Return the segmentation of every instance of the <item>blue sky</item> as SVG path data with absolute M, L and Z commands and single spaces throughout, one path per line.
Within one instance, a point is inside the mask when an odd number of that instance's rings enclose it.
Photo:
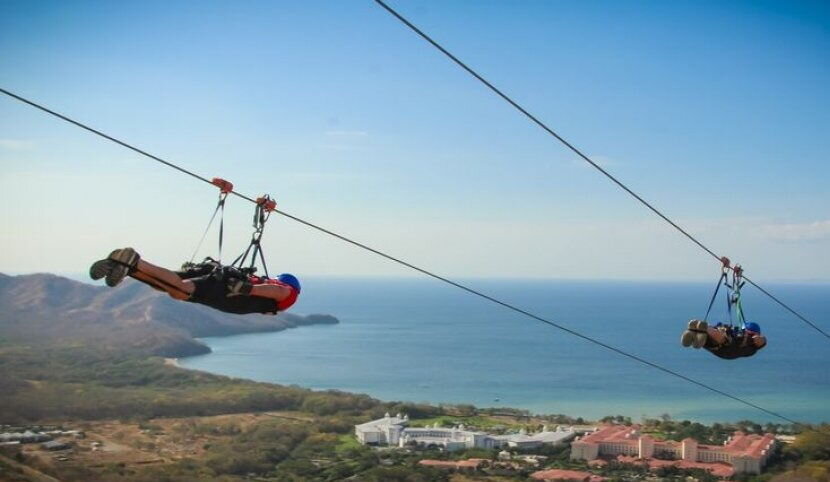
M 204 175 L 229 177 L 244 194 L 272 193 L 286 211 L 449 276 L 644 279 L 713 279 L 716 263 L 371 2 L 6 2 L 0 20 L 0 85 Z M 830 280 L 830 166 L 830 7 L 824 2 L 551 2 L 390 1 L 392 6 L 717 251 L 743 263 L 755 280 Z M 176 265 L 189 256 L 211 212 L 215 190 L 8 98 L 0 98 L 0 161 L 2 165 L 0 271 L 77 273 L 114 247 L 131 245 L 159 264 Z M 272 264 L 299 274 L 408 276 L 413 273 L 276 216 L 272 221 L 265 245 Z M 229 251 L 241 250 L 247 238 L 250 206 L 232 199 L 228 209 Z

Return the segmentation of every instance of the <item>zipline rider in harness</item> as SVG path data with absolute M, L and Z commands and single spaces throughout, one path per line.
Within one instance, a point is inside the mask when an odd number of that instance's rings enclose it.
M 728 278 L 728 272 L 730 268 L 730 260 L 724 256 L 721 260 L 723 264 L 722 274 L 719 280 L 703 320 L 691 320 L 688 324 L 688 328 L 681 337 L 681 344 L 685 347 L 704 348 L 720 358 L 727 359 L 733 359 L 752 356 L 767 345 L 766 337 L 761 334 L 761 329 L 758 323 L 745 321 L 744 311 L 741 302 L 741 289 L 745 283 L 742 279 L 742 269 L 739 264 L 732 268 L 732 280 L 730 285 Z M 718 323 L 713 327 L 709 326 L 707 320 L 721 284 L 727 287 L 727 307 L 729 314 L 729 324 Z M 737 317 L 738 324 L 734 326 L 732 318 L 733 307 Z
M 236 314 L 260 313 L 273 315 L 287 309 L 295 303 L 302 289 L 297 278 L 287 272 L 274 279 L 269 278 L 260 242 L 265 223 L 271 212 L 276 209 L 276 203 L 266 195 L 257 199 L 254 221 L 255 230 L 248 248 L 229 266 L 223 266 L 220 261 L 207 258 L 201 263 L 186 262 L 180 271 L 172 271 L 147 262 L 132 248 L 116 249 L 107 258 L 94 262 L 90 269 L 90 277 L 95 280 L 104 278 L 107 286 L 116 287 L 127 275 L 160 291 L 165 292 L 175 299 L 206 305 L 221 311 Z M 205 233 L 209 230 L 217 212 L 224 212 L 224 200 L 233 188 L 232 183 L 214 177 L 213 183 L 220 187 L 220 199 Z M 266 276 L 260 277 L 255 275 L 257 256 L 261 260 Z M 221 259 L 223 224 L 220 220 L 219 260 Z M 250 266 L 242 267 L 250 253 L 252 256 Z

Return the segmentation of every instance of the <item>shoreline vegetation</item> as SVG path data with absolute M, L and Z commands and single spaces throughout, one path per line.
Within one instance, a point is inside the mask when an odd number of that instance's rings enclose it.
M 164 361 L 165 365 L 183 369 L 186 369 L 180 365 L 178 359 L 179 358 L 164 358 Z
M 496 452 L 469 450 L 460 452 L 376 450 L 357 444 L 353 437 L 354 425 L 392 413 L 407 413 L 416 424 L 481 426 L 489 430 L 539 430 L 542 425 L 583 424 L 589 421 L 564 415 L 535 415 L 526 410 L 377 400 L 367 395 L 330 390 L 320 391 L 228 377 L 180 367 L 177 358 L 191 352 L 170 343 L 171 332 L 181 339 L 195 335 L 190 323 L 204 323 L 214 331 L 231 330 L 240 320 L 224 321 L 198 313 L 169 310 L 193 307 L 176 301 L 172 308 L 154 292 L 100 289 L 49 275 L 0 278 L 0 423 L 23 428 L 46 424 L 76 427 L 88 432 L 87 438 L 108 448 L 99 450 L 83 440 L 74 441 L 68 455 L 53 455 L 30 445 L 1 448 L 3 456 L 61 480 L 77 481 L 246 480 L 341 480 L 351 477 L 371 481 L 406 481 L 451 480 L 451 474 L 417 464 L 420 459 L 459 460 L 471 457 L 496 458 Z M 792 471 L 814 474 L 817 480 L 828 480 L 830 469 L 830 424 L 804 432 L 805 427 L 774 424 L 761 425 L 750 421 L 708 425 L 665 417 L 644 421 L 653 433 L 679 440 L 688 436 L 717 444 L 732 430 L 797 434 L 796 441 L 778 455 L 772 473 Z M 567 449 L 546 451 L 546 467 L 583 468 L 584 464 L 569 461 Z M 492 475 L 491 480 L 528 480 L 529 467 Z M 5 464 L 3 475 L 14 473 L 18 480 L 29 480 L 21 467 Z M 597 422 L 630 424 L 631 418 L 611 415 Z M 248 328 L 262 329 L 253 316 Z M 322 315 L 321 322 L 336 322 L 336 318 Z M 672 481 L 688 474 L 670 474 Z

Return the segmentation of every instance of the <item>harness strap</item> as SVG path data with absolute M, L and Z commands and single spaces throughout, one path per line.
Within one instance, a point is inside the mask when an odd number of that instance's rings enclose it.
M 742 279 L 742 269 L 738 264 L 733 271 L 733 301 L 738 322 L 741 329 L 745 329 L 745 315 L 741 300 L 741 289 L 745 283 Z
M 225 203 L 228 193 L 222 192 L 221 191 L 217 205 L 208 223 L 198 244 L 191 257 L 190 262 L 193 262 L 206 237 L 206 236 L 212 225 L 218 213 L 220 216 L 219 241 L 219 250 L 218 261 L 221 262 L 223 242 L 224 210 Z
M 727 275 L 725 271 L 724 271 L 718 281 L 715 289 L 710 301 L 705 315 L 703 319 L 705 321 L 707 321 L 712 308 L 720 288 L 721 284 L 725 282 Z
M 243 253 L 235 259 L 231 266 L 237 267 L 241 270 L 246 270 L 249 274 L 253 274 L 256 270 L 256 263 L 258 258 L 261 263 L 267 279 L 269 275 L 261 244 L 261 238 L 263 234 L 265 225 L 271 213 L 276 207 L 276 203 L 267 194 L 262 197 L 258 198 L 254 212 L 253 221 L 254 232 L 250 243 Z M 251 255 L 251 260 L 248 268 L 243 268 L 250 253 Z

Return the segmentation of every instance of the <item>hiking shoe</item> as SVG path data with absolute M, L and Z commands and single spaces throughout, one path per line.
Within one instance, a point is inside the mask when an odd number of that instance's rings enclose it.
M 681 342 L 682 346 L 687 347 L 692 346 L 696 338 L 697 333 L 690 330 L 685 330 L 681 337 Z
M 104 260 L 99 260 L 92 264 L 89 271 L 90 278 L 94 280 L 99 280 L 105 277 L 111 271 L 114 264 L 111 260 L 107 259 L 102 259 Z
M 112 264 L 111 270 L 106 274 L 105 279 L 106 284 L 111 287 L 117 286 L 130 272 L 134 270 L 138 263 L 140 256 L 131 248 L 126 248 L 113 251 L 108 259 Z
M 91 265 L 89 272 L 91 279 L 98 280 L 105 277 L 112 269 L 114 262 L 109 258 L 115 255 L 120 250 L 115 250 L 110 253 L 107 258 L 97 261 Z
M 708 339 L 708 323 L 705 321 L 697 321 L 696 328 L 693 332 L 695 336 L 692 346 L 697 349 L 702 348 L 706 343 Z
M 129 268 L 134 268 L 137 264 L 140 258 L 133 248 L 129 248 L 118 249 L 114 251 L 109 255 L 108 259 L 115 262 L 123 265 Z

